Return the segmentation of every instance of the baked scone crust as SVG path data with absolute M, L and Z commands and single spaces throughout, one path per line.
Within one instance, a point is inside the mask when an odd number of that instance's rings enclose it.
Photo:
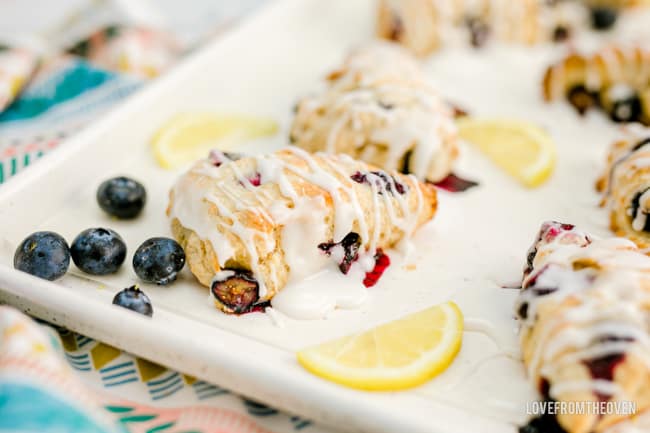
M 650 50 L 644 47 L 636 45 L 629 46 L 615 45 L 602 48 L 593 54 L 585 55 L 577 53 L 572 53 L 557 63 L 549 67 L 545 73 L 542 85 L 544 100 L 551 101 L 567 97 L 570 101 L 572 91 L 580 91 L 586 99 L 592 100 L 583 107 L 574 105 L 581 113 L 592 107 L 598 106 L 610 114 L 614 120 L 623 121 L 635 121 L 650 125 Z M 629 119 L 617 119 L 613 110 L 618 97 L 615 93 L 627 93 L 626 98 L 633 97 L 638 98 L 638 115 Z
M 327 87 L 324 92 L 306 97 L 298 102 L 290 136 L 293 144 L 312 152 L 344 153 L 390 171 L 394 170 L 415 175 L 419 180 L 439 181 L 449 174 L 458 155 L 458 139 L 452 111 L 433 88 L 426 83 L 426 79 L 415 59 L 397 45 L 386 43 L 375 43 L 352 53 L 340 67 L 327 76 Z
M 571 1 L 521 0 L 380 0 L 377 8 L 376 25 L 376 33 L 378 37 L 399 43 L 418 56 L 424 56 L 458 40 L 467 41 L 478 47 L 490 39 L 506 42 L 528 45 L 552 41 L 563 41 L 576 32 L 589 27 L 590 8 L 605 8 L 617 10 L 650 5 L 650 0 L 575 0 Z
M 636 243 L 638 247 L 644 250 L 650 248 L 650 222 L 648 218 L 650 211 L 650 194 L 643 194 L 650 190 L 650 129 L 635 125 L 631 125 L 625 128 L 623 138 L 613 143 L 607 157 L 606 168 L 596 184 L 596 189 L 604 195 L 600 204 L 608 209 L 611 230 L 619 236 L 629 239 Z
M 185 250 L 189 267 L 201 284 L 210 287 L 216 275 L 225 269 L 246 270 L 259 282 L 259 297 L 256 303 L 269 300 L 284 287 L 293 275 L 304 270 L 290 268 L 297 255 L 316 258 L 306 263 L 317 263 L 324 258 L 317 245 L 331 241 L 338 242 L 351 231 L 361 236 L 361 252 L 373 255 L 378 250 L 393 246 L 432 218 L 438 205 L 434 186 L 420 183 L 412 176 L 383 172 L 367 164 L 342 155 L 310 154 L 298 148 L 288 148 L 272 154 L 224 162 L 217 167 L 211 159 L 200 161 L 179 179 L 171 192 L 168 210 L 174 236 Z M 291 244 L 288 258 L 287 238 L 296 234 L 286 232 L 287 226 L 291 230 L 303 229 L 299 245 Z M 228 312 L 230 307 L 214 299 L 218 307 Z M 255 179 L 256 186 L 248 180 Z
M 482 0 L 469 2 L 460 0 L 382 0 L 378 4 L 376 27 L 377 36 L 400 43 L 418 56 L 424 56 L 462 37 L 476 46 L 482 45 L 488 38 L 506 42 L 518 43 L 528 45 L 558 39 L 558 29 L 563 29 L 568 34 L 572 29 L 584 26 L 587 19 L 587 10 L 578 3 L 569 1 L 551 2 L 540 0 Z
M 634 402 L 637 416 L 650 410 L 650 353 L 647 317 L 650 312 L 650 258 L 641 253 L 632 242 L 621 238 L 598 240 L 570 225 L 551 222 L 544 224 L 533 246 L 529 252 L 521 293 L 516 306 L 517 315 L 521 322 L 520 340 L 523 358 L 529 375 L 545 398 L 563 402 Z M 567 433 L 582 433 L 603 432 L 624 421 L 633 421 L 633 413 L 562 413 L 557 415 L 557 420 Z

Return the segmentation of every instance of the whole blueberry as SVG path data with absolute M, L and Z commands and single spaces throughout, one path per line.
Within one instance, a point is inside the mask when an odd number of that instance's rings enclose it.
M 120 235 L 111 229 L 101 228 L 90 228 L 80 233 L 74 240 L 70 249 L 72 258 L 76 266 L 84 272 L 94 275 L 103 275 L 116 273 L 126 258 L 126 246 Z
M 153 308 L 149 297 L 136 286 L 132 286 L 117 293 L 113 299 L 112 303 L 150 317 L 153 315 Z
M 52 281 L 61 277 L 67 272 L 70 261 L 70 253 L 68 245 L 63 237 L 53 232 L 47 231 L 40 231 L 32 234 L 23 240 L 16 250 L 14 257 L 14 268 L 19 270 L 44 279 Z
M 640 97 L 635 93 L 628 97 L 615 101 L 614 101 L 610 114 L 611 119 L 616 122 L 630 122 L 639 121 L 642 115 L 643 108 L 642 107 L 642 103 Z
M 173 282 L 185 264 L 185 254 L 181 246 L 173 239 L 162 237 L 155 237 L 147 240 L 137 249 L 133 257 L 133 268 L 136 273 L 143 281 L 163 285 Z
M 595 7 L 591 9 L 591 17 L 592 27 L 597 30 L 605 30 L 609 29 L 614 26 L 618 18 L 618 12 L 615 8 L 607 7 Z
M 104 181 L 98 188 L 96 197 L 99 205 L 104 211 L 111 215 L 121 219 L 131 219 L 140 214 L 146 202 L 146 191 L 142 184 L 132 179 L 125 177 L 117 177 Z

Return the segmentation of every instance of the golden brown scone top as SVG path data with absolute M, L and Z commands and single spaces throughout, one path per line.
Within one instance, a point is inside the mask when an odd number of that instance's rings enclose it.
M 259 301 L 271 299 L 297 273 L 305 271 L 297 267 L 298 256 L 315 256 L 306 263 L 321 263 L 323 255 L 317 246 L 322 243 L 339 242 L 350 233 L 357 233 L 361 238 L 360 252 L 372 254 L 379 249 L 391 247 L 405 237 L 410 237 L 416 229 L 433 217 L 437 204 L 435 187 L 418 182 L 414 177 L 381 171 L 372 166 L 343 155 L 311 154 L 297 148 L 288 148 L 271 154 L 232 160 L 222 153 L 198 162 L 177 182 L 172 191 L 168 210 L 174 235 L 185 248 L 190 268 L 202 284 L 209 286 L 217 273 L 230 269 L 242 270 L 251 273 L 260 285 Z

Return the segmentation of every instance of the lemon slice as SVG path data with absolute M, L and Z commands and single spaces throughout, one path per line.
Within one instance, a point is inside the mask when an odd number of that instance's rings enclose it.
M 309 371 L 321 377 L 350 387 L 367 390 L 400 390 L 420 385 L 445 370 L 453 361 L 461 346 L 463 327 L 463 316 L 457 305 L 452 302 L 447 302 L 410 315 L 359 334 L 351 335 L 302 350 L 297 355 L 299 363 Z
M 152 140 L 152 148 L 157 162 L 164 168 L 173 168 L 200 158 L 206 156 L 211 149 L 217 148 L 224 151 L 231 150 L 244 140 L 273 135 L 278 131 L 278 124 L 272 119 L 261 117 L 238 115 L 223 115 L 211 113 L 184 113 L 173 118 L 157 131 Z
M 497 165 L 526 186 L 531 188 L 539 186 L 547 180 L 553 172 L 556 161 L 556 151 L 555 144 L 547 133 L 533 124 L 516 120 L 501 120 L 464 118 L 457 121 L 460 137 L 475 145 Z

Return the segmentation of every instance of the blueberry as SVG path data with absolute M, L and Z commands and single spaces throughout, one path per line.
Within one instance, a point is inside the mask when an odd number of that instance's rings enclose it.
M 469 30 L 470 34 L 470 42 L 473 47 L 478 48 L 482 47 L 487 42 L 490 35 L 490 28 L 488 24 L 482 19 L 473 17 L 466 18 L 466 24 Z
M 616 9 L 607 7 L 595 7 L 591 9 L 591 19 L 592 27 L 597 30 L 605 30 L 609 29 L 614 26 L 618 18 L 618 12 Z
M 86 273 L 94 275 L 103 275 L 116 273 L 126 258 L 126 245 L 120 236 L 114 231 L 110 229 L 100 228 L 92 228 L 83 231 L 75 238 L 70 249 L 73 261 L 78 268 Z
M 136 273 L 143 281 L 163 285 L 173 282 L 185 264 L 185 254 L 181 246 L 173 239 L 161 237 L 156 237 L 147 240 L 137 249 L 133 257 L 133 267 Z
M 615 101 L 610 113 L 611 118 L 616 122 L 632 122 L 640 120 L 642 112 L 642 103 L 638 95 L 636 93 L 626 98 Z
M 55 233 L 47 231 L 41 231 L 32 234 L 22 241 L 16 250 L 14 257 L 14 268 L 19 270 L 44 279 L 52 281 L 62 277 L 67 271 L 70 261 L 70 253 L 68 245 L 64 238 Z
M 358 253 L 362 243 L 361 237 L 356 232 L 349 232 L 340 242 L 336 243 L 333 240 L 328 242 L 322 243 L 318 245 L 319 249 L 329 256 L 332 254 L 332 250 L 338 246 L 342 247 L 344 254 L 339 265 L 339 269 L 343 274 L 347 274 L 351 267 L 352 263 L 358 260 Z
M 125 177 L 117 177 L 104 181 L 98 188 L 96 197 L 99 205 L 104 211 L 111 215 L 121 219 L 131 219 L 136 217 L 142 210 L 146 201 L 146 191 L 142 184 L 132 179 Z
M 591 92 L 583 85 L 577 85 L 569 89 L 567 93 L 567 97 L 571 105 L 577 110 L 580 115 L 584 115 L 589 109 L 597 105 L 597 96 Z
M 249 271 L 239 270 L 224 270 L 224 276 L 214 279 L 211 284 L 211 290 L 213 295 L 221 302 L 228 312 L 239 314 L 250 312 L 259 298 L 259 286 L 257 281 Z
M 141 314 L 151 317 L 153 314 L 153 308 L 149 297 L 136 286 L 132 286 L 117 293 L 113 299 L 112 304 L 126 308 Z
M 559 25 L 553 30 L 552 39 L 554 42 L 558 43 L 563 42 L 569 39 L 571 35 L 571 32 L 569 28 L 565 26 L 561 25 Z
M 637 192 L 633 197 L 629 208 L 632 219 L 634 219 L 637 217 L 640 210 L 640 199 L 643 194 L 647 192 L 650 188 L 646 188 Z M 650 218 L 646 218 L 644 226 L 641 230 L 645 232 L 650 232 Z
M 397 192 L 401 195 L 405 194 L 407 190 L 407 187 L 399 182 L 395 177 L 389 175 L 385 172 L 381 171 L 371 171 L 367 173 L 363 173 L 358 170 L 349 177 L 354 181 L 358 183 L 363 183 L 371 185 L 371 180 L 378 189 L 378 194 L 383 194 L 383 189 L 394 194 L 392 186 L 394 184 Z

